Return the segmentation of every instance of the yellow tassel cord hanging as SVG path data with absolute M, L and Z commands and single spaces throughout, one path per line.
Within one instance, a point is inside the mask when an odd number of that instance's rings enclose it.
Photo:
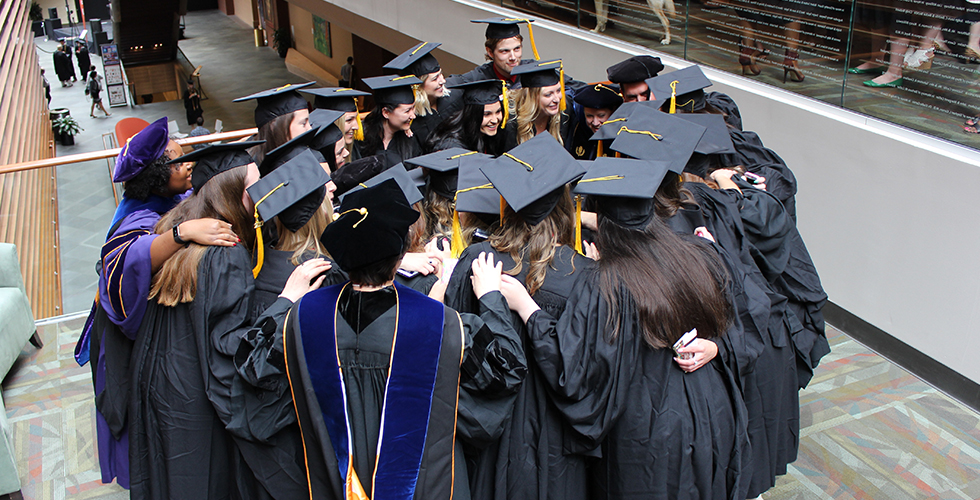
M 355 111 L 356 119 L 358 128 L 354 133 L 354 139 L 358 141 L 364 141 L 364 128 L 361 119 L 360 113 L 356 109 Z M 356 98 L 355 100 L 355 108 L 356 106 Z
M 567 106 L 566 100 L 565 87 L 563 64 L 560 67 L 559 75 L 561 96 L 560 105 L 560 111 L 565 111 Z
M 582 237 L 582 230 L 581 213 L 582 211 L 581 196 L 576 194 L 576 203 L 575 226 L 575 238 L 574 247 L 575 251 L 584 256 Z
M 635 134 L 642 134 L 647 135 L 657 141 L 662 141 L 663 137 L 662 135 L 654 133 L 650 131 L 638 130 L 631 130 L 626 126 L 622 126 L 620 130 L 617 132 L 617 136 L 624 131 L 628 133 Z
M 537 50 L 534 38 L 533 31 L 532 23 L 530 19 L 522 19 L 527 22 L 529 37 L 532 46 L 532 50 L 535 60 L 540 60 L 539 54 Z
M 450 243 L 450 246 L 452 258 L 458 259 L 464 248 L 464 244 L 462 236 L 462 231 L 460 222 L 458 212 L 455 208 L 455 201 L 454 201 L 452 221 L 452 231 Z
M 256 245 L 257 263 L 253 270 L 253 278 L 257 278 L 263 266 L 264 260 L 264 244 L 262 230 L 264 223 L 261 219 L 258 210 L 258 206 L 280 188 L 286 185 L 288 183 L 284 182 L 278 185 L 254 204 L 254 218 L 255 220 L 254 227 L 256 231 Z
M 500 198 L 500 225 L 502 228 L 503 224 L 505 211 L 506 205 L 507 207 L 506 202 L 502 196 Z
M 603 156 L 603 141 L 599 139 L 597 146 L 597 158 Z
M 503 130 L 506 126 L 507 122 L 509 118 L 509 101 L 506 83 L 505 81 L 501 81 L 502 89 L 502 104 L 503 118 L 500 127 Z
M 673 80 L 670 85 L 672 91 L 671 98 L 671 102 L 669 110 L 669 114 L 676 114 L 676 87 L 679 81 Z

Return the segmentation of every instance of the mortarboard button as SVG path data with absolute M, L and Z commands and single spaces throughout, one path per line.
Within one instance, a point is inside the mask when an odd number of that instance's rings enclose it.
M 697 64 L 646 80 L 651 93 L 651 99 L 655 98 L 659 100 L 671 99 L 671 114 L 674 108 L 692 112 L 703 109 L 705 101 L 703 89 L 713 85 Z

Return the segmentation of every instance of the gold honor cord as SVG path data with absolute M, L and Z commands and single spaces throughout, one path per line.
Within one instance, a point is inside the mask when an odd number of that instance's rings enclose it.
M 540 60 L 540 58 L 536 46 L 533 33 L 532 21 L 530 19 L 522 18 L 511 18 L 507 19 L 504 19 L 504 21 L 509 21 L 513 22 L 515 21 L 519 21 L 527 23 L 530 41 L 532 46 L 532 50 L 534 55 L 535 60 Z
M 508 152 L 504 152 L 503 155 L 521 164 L 526 168 L 528 172 L 533 172 L 534 169 L 533 166 L 524 161 L 519 159 Z
M 258 276 L 263 266 L 264 260 L 264 245 L 262 231 L 264 223 L 260 218 L 258 210 L 258 206 L 266 200 L 271 195 L 283 186 L 288 185 L 288 181 L 279 184 L 254 204 L 254 218 L 255 220 L 254 227 L 256 231 L 257 259 L 256 265 L 253 269 L 253 279 Z
M 575 238 L 574 247 L 575 251 L 582 255 L 584 255 L 582 240 L 582 225 L 581 220 L 582 204 L 580 195 L 576 195 L 575 198 L 576 209 L 575 214 Z
M 334 217 L 334 221 L 338 220 L 343 216 L 349 213 L 353 212 L 357 212 L 362 216 L 359 221 L 352 225 L 352 229 L 356 229 L 358 225 L 366 219 L 368 215 L 368 210 L 363 207 L 359 207 L 361 208 L 350 209 L 339 214 Z
M 427 42 L 423 42 L 414 50 L 412 51 L 410 55 L 414 55 L 426 45 L 429 43 Z
M 507 86 L 505 81 L 501 80 L 502 91 L 501 95 L 503 116 L 500 128 L 504 129 L 508 120 L 509 116 L 509 103 L 507 90 Z
M 650 131 L 636 130 L 632 130 L 628 128 L 624 125 L 617 133 L 617 136 L 624 131 L 628 133 L 635 134 L 642 134 L 647 135 L 657 141 L 662 141 L 663 137 L 662 135 L 654 133 Z

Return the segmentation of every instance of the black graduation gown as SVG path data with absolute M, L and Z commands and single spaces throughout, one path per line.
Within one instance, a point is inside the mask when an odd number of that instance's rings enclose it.
M 620 291 L 616 313 L 622 326 L 614 339 L 610 339 L 607 321 L 610 310 L 596 285 L 596 273 L 584 272 L 577 281 L 560 320 L 542 311 L 535 312 L 526 323 L 539 373 L 553 393 L 553 401 L 586 446 L 601 444 L 601 458 L 591 469 L 590 499 L 745 499 L 748 439 L 745 431 L 746 413 L 732 370 L 720 356 L 689 375 L 677 366 L 672 349 L 653 349 L 643 341 L 632 299 L 625 290 Z
M 289 277 L 296 267 L 290 260 L 293 252 L 278 250 L 265 246 L 263 266 L 259 274 L 255 279 L 255 287 L 253 308 L 257 316 L 277 300 Z M 346 273 L 341 270 L 338 265 L 326 256 L 319 256 L 331 263 L 331 269 L 327 271 L 326 276 L 322 285 L 324 287 L 345 282 L 348 280 Z M 309 260 L 305 254 L 303 260 Z
M 460 314 L 444 306 L 443 335 L 420 469 L 413 498 L 470 498 L 461 446 L 463 441 L 485 441 L 499 434 L 499 409 L 519 387 L 527 369 L 519 337 L 510 326 L 510 313 L 501 294 L 493 291 L 480 299 L 480 315 Z M 347 393 L 347 411 L 350 421 L 354 468 L 369 494 L 373 467 L 378 439 L 396 316 L 390 288 L 377 292 L 352 292 L 349 285 L 339 298 L 340 310 L 335 316 L 328 311 L 319 313 L 336 319 L 337 347 Z M 302 308 L 313 294 L 333 292 L 322 289 L 310 293 L 294 306 L 287 317 L 284 338 L 285 363 L 304 440 L 312 498 L 343 499 L 343 486 L 334 449 L 314 387 L 319 381 L 310 378 L 310 366 L 323 360 L 309 360 L 304 350 L 304 335 L 315 335 L 321 332 L 303 332 L 301 326 Z M 418 293 L 399 286 L 398 295 Z
M 742 130 L 742 121 L 739 108 L 733 99 L 729 96 L 721 92 L 709 92 L 704 94 L 706 103 L 711 105 L 718 110 L 725 113 L 725 120 L 728 125 L 740 131 Z
M 737 153 L 721 155 L 723 165 L 742 165 L 747 170 L 766 178 L 767 191 L 781 201 L 787 213 L 795 220 L 795 195 L 797 191 L 797 182 L 794 174 L 778 154 L 764 146 L 758 135 L 753 132 L 737 130 L 729 127 L 729 133 Z
M 423 294 L 427 295 L 439 278 L 434 272 L 428 275 L 424 275 L 420 273 L 402 272 L 400 269 L 395 276 L 395 282 L 410 288 Z
M 83 80 L 87 79 L 89 72 L 90 72 L 91 62 L 90 56 L 88 50 L 85 48 L 81 47 L 76 50 L 76 58 L 77 64 Z
M 236 370 L 232 360 L 242 336 L 253 323 L 251 297 L 254 288 L 249 253 L 243 246 L 208 247 L 198 266 L 197 294 L 193 302 L 164 307 L 150 300 L 133 351 L 133 396 L 130 409 L 131 498 L 196 498 L 225 499 L 261 497 L 261 492 L 241 490 L 255 475 L 279 473 L 263 451 L 274 454 L 277 450 L 239 439 L 237 444 L 226 426 L 232 419 L 232 391 Z M 287 299 L 278 299 L 257 322 L 283 316 L 291 304 Z M 296 490 L 284 490 L 285 498 Z
M 744 275 L 747 315 L 740 311 L 746 331 L 746 343 L 754 360 L 754 368 L 741 374 L 743 396 L 748 413 L 748 431 L 752 445 L 752 476 L 747 497 L 753 498 L 766 491 L 774 485 L 776 476 L 786 474 L 786 465 L 796 460 L 799 444 L 799 399 L 795 349 L 791 340 L 803 329 L 798 320 L 787 308 L 787 299 L 771 288 L 754 258 L 752 244 L 748 238 L 738 210 L 739 193 L 734 190 L 715 190 L 702 183 L 685 183 L 684 187 L 690 190 L 699 204 L 705 225 L 720 246 Z
M 67 54 L 57 50 L 53 55 L 53 60 L 56 74 L 57 74 L 59 81 L 64 82 L 70 80 L 73 75 L 73 69 L 71 69 L 71 61 Z
M 463 105 L 462 95 L 465 92 L 461 89 L 447 89 L 449 95 L 442 97 L 437 100 L 437 110 L 433 110 L 429 115 L 416 117 L 411 126 L 414 135 L 420 144 L 425 145 L 432 131 L 436 129 L 445 119 L 461 109 Z
M 493 67 L 493 62 L 489 61 L 476 67 L 472 70 L 462 74 L 452 75 L 447 78 L 446 86 L 457 86 L 461 84 L 490 79 L 500 80 Z M 508 90 L 517 90 L 521 88 L 520 78 L 516 78 L 513 82 L 507 82 Z M 535 62 L 535 59 L 522 59 L 521 64 Z
M 573 434 L 552 402 L 545 383 L 541 378 L 530 353 L 526 328 L 518 315 L 514 314 L 510 320 L 523 339 L 529 367 L 527 375 L 514 401 L 513 415 L 508 417 L 501 436 L 484 447 L 468 447 L 466 451 L 470 465 L 471 488 L 474 499 L 498 500 L 569 499 L 587 499 L 586 470 L 586 455 L 595 455 L 589 447 L 575 442 Z M 570 246 L 557 247 L 555 257 L 547 272 L 542 286 L 533 297 L 540 307 L 555 317 L 560 317 L 578 273 L 592 268 L 594 261 L 577 254 Z M 470 279 L 472 262 L 483 252 L 494 253 L 496 261 L 502 262 L 504 271 L 515 268 L 511 255 L 495 251 L 488 241 L 469 246 L 462 254 L 448 286 L 446 296 L 446 305 L 462 312 L 474 311 L 479 305 L 474 297 Z M 514 277 L 525 283 L 529 266 L 525 259 L 520 273 Z
M 421 145 L 416 136 L 409 137 L 402 135 L 390 141 L 386 149 L 379 149 L 372 154 L 382 159 L 385 169 L 389 168 L 408 159 L 424 154 Z M 361 158 L 366 156 L 363 142 L 355 141 L 355 145 Z M 396 145 L 396 142 L 404 146 L 401 148 Z

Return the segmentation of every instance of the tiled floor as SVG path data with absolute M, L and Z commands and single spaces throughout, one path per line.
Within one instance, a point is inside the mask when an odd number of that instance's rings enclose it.
M 773 489 L 764 495 L 767 500 L 798 499 L 973 499 L 980 498 L 980 416 L 832 328 L 829 332 L 833 352 L 825 358 L 809 387 L 801 393 L 801 444 L 799 457 Z M 78 367 L 72 356 L 75 341 L 84 321 L 83 317 L 41 327 L 39 332 L 46 345 L 40 352 L 28 345 L 3 385 L 3 396 L 13 429 L 24 499 L 126 499 L 129 493 L 115 485 L 101 485 L 94 441 L 94 408 L 89 367 Z

